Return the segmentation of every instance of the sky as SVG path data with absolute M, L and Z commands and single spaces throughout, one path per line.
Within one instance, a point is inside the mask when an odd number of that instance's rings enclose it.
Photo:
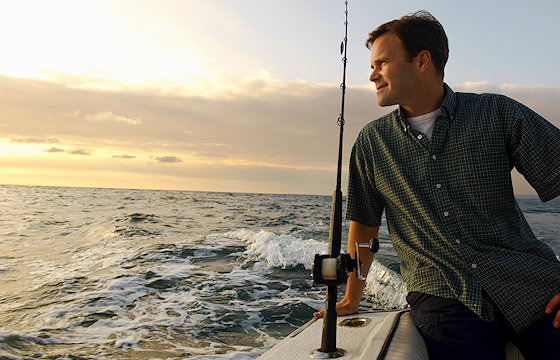
M 335 187 L 338 138 L 337 118 L 340 111 L 342 70 L 340 43 L 344 35 L 344 0 L 210 0 L 28 1 L 0 0 L 0 183 L 34 185 L 272 193 L 331 194 Z M 369 32 L 382 23 L 421 9 L 429 10 L 444 26 L 451 46 L 445 81 L 456 91 L 502 93 L 524 103 L 560 128 L 560 82 L 557 16 L 560 11 L 560 1 L 381 1 L 349 0 L 347 92 L 345 110 L 344 169 L 355 137 L 363 126 L 394 108 L 379 108 L 369 78 L 369 50 L 363 45 Z M 516 194 L 535 194 L 526 181 L 514 171 L 513 177 Z

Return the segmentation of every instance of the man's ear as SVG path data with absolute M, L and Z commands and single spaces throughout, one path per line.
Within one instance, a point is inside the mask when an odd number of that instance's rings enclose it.
M 427 72 L 430 67 L 432 63 L 431 57 L 431 53 L 427 50 L 422 50 L 416 55 L 415 60 L 417 71 L 422 74 Z

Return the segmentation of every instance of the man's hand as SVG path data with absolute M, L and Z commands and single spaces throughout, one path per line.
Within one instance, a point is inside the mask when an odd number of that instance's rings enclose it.
M 344 300 L 342 300 L 336 304 L 336 311 L 338 316 L 354 314 L 358 312 L 358 305 L 352 305 L 348 302 L 343 299 Z M 324 317 L 326 312 L 325 310 L 320 310 L 322 311 L 315 312 L 313 315 L 314 318 L 320 318 Z
M 356 272 L 352 272 L 349 277 L 347 283 L 345 296 L 341 301 L 336 304 L 336 309 L 337 315 L 345 315 L 354 314 L 358 312 L 359 305 L 365 284 L 365 282 L 356 278 Z M 378 236 L 379 226 L 369 226 L 363 225 L 355 221 L 350 222 L 347 250 L 349 254 L 355 254 L 355 243 L 369 243 L 370 239 Z M 363 249 L 360 258 L 363 263 L 362 269 L 367 273 L 375 255 L 368 250 Z M 324 317 L 326 312 L 324 309 L 313 314 L 313 317 L 318 318 Z
M 547 305 L 545 312 L 550 315 L 557 311 L 557 313 L 554 320 L 553 325 L 556 328 L 560 328 L 560 293 L 554 296 Z M 338 303 L 337 305 L 337 310 L 338 308 Z

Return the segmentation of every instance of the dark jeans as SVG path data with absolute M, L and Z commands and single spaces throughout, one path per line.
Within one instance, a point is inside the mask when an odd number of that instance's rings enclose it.
M 543 308 L 543 317 L 535 322 L 528 328 L 517 334 L 500 311 L 494 306 L 494 322 L 483 321 L 458 300 L 444 298 L 411 291 L 406 298 L 411 307 L 411 317 L 426 343 L 430 360 L 445 359 L 506 360 L 505 346 L 509 340 L 515 343 L 526 360 L 534 360 L 556 359 L 560 358 L 560 330 L 551 326 L 555 315 L 546 315 Z

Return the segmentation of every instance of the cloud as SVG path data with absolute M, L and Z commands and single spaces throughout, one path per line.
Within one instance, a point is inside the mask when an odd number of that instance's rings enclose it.
M 90 156 L 92 154 L 88 151 L 83 149 L 67 150 L 63 149 L 64 148 L 51 147 L 51 148 L 44 150 L 44 152 L 55 153 L 66 153 L 74 155 Z
M 136 126 L 141 124 L 143 122 L 139 119 L 134 119 L 123 116 L 116 115 L 111 112 L 104 112 L 92 115 L 87 115 L 86 118 L 87 120 L 99 122 L 109 122 L 122 123 Z
M 11 144 L 12 143 L 16 143 L 35 144 L 54 144 L 59 143 L 61 142 L 57 139 L 53 138 L 14 138 L 10 139 Z
M 67 151 L 69 154 L 78 155 L 86 156 L 90 156 L 91 154 L 90 152 L 82 149 L 75 149 L 77 150 Z
M 46 151 L 44 152 L 57 153 L 64 152 L 67 150 L 60 148 L 52 147 L 43 151 Z
M 164 156 L 162 157 L 155 157 L 155 161 L 156 160 L 161 163 L 179 163 L 183 161 L 179 158 L 174 156 Z
M 466 82 L 455 86 L 456 91 L 466 92 L 479 93 L 499 93 L 501 88 L 497 85 L 486 81 L 474 81 L 472 82 Z
M 165 151 L 175 152 L 179 158 L 199 154 L 212 154 L 248 162 L 304 166 L 308 165 L 330 167 L 336 162 L 336 150 L 338 129 L 336 122 L 340 109 L 338 84 L 317 84 L 301 81 L 287 81 L 261 79 L 232 82 L 229 95 L 216 98 L 151 92 L 109 92 L 69 88 L 48 82 L 0 77 L 0 91 L 7 96 L 2 112 L 18 114 L 13 120 L 3 125 L 3 132 L 14 136 L 29 137 L 56 137 L 69 144 L 86 144 L 91 147 L 123 149 L 122 152 L 145 152 L 158 153 L 166 143 Z M 345 144 L 347 150 L 362 126 L 388 110 L 376 108 L 372 90 L 365 87 L 349 88 L 345 131 L 349 140 Z M 134 108 L 134 119 L 142 119 L 142 125 L 123 130 L 123 122 L 105 121 L 102 126 L 96 126 L 82 114 L 98 119 L 107 119 L 129 113 Z M 23 100 L 12 101 L 9 89 L 17 88 Z M 67 118 L 72 113 L 72 122 Z
M 336 154 L 338 127 L 336 123 L 340 109 L 340 92 L 337 84 L 320 84 L 302 81 L 284 81 L 273 79 L 248 79 L 231 82 L 232 89 L 226 97 L 204 97 L 176 94 L 164 94 L 148 91 L 125 92 L 121 93 L 73 89 L 46 82 L 0 77 L 0 90 L 6 98 L 2 104 L 3 121 L 2 132 L 17 138 L 41 138 L 72 139 L 90 146 L 123 146 L 129 151 L 159 151 L 164 142 L 166 151 L 196 154 L 200 153 L 221 154 L 229 157 L 260 162 L 265 161 L 284 164 L 310 164 L 333 165 L 336 161 Z M 533 108 L 543 116 L 556 124 L 560 110 L 560 87 L 514 84 L 497 85 L 486 82 L 469 82 L 452 86 L 455 90 L 479 92 L 496 92 L 508 95 Z M 345 154 L 362 126 L 393 109 L 377 107 L 374 91 L 368 86 L 348 86 L 345 119 Z M 63 114 L 72 114 L 87 121 L 69 121 Z M 12 99 L 10 89 L 16 89 L 20 100 Z M 104 126 L 92 126 L 93 119 L 104 122 Z M 125 131 L 121 125 L 141 124 Z M 133 109 L 136 116 L 123 116 Z M 84 117 L 79 114 L 95 114 Z
M 94 148 L 112 151 L 108 154 L 142 154 L 161 163 L 187 162 L 189 166 L 145 167 L 162 171 L 186 168 L 190 169 L 193 161 L 199 164 L 211 164 L 224 171 L 224 177 L 235 172 L 230 169 L 254 166 L 255 181 L 266 180 L 275 188 L 282 179 L 273 183 L 266 173 L 270 169 L 290 169 L 295 172 L 306 171 L 309 175 L 300 179 L 314 182 L 301 187 L 323 189 L 333 186 L 325 174 L 335 173 L 336 167 L 339 129 L 336 122 L 340 111 L 340 92 L 338 84 L 320 84 L 301 81 L 284 81 L 272 79 L 245 80 L 229 83 L 230 91 L 217 97 L 191 95 L 180 93 L 162 93 L 153 89 L 116 92 L 69 88 L 49 82 L 0 77 L 0 92 L 4 97 L 1 104 L 2 132 L 13 138 L 55 138 L 74 148 Z M 518 84 L 493 84 L 486 82 L 469 82 L 450 86 L 457 91 L 490 92 L 505 94 L 529 106 L 560 128 L 560 87 Z M 362 126 L 395 108 L 378 108 L 372 86 L 348 86 L 346 96 L 344 146 L 344 163 L 348 158 L 352 146 Z M 110 114 L 124 117 L 133 110 L 135 119 L 142 119 L 140 127 L 117 121 L 104 121 L 102 127 L 82 114 Z M 71 122 L 67 114 L 75 114 Z M 142 163 L 132 160 L 126 164 Z M 158 156 L 163 153 L 176 156 Z
M 113 155 L 112 158 L 123 159 L 134 159 L 137 157 L 133 155 L 121 154 L 119 155 Z

